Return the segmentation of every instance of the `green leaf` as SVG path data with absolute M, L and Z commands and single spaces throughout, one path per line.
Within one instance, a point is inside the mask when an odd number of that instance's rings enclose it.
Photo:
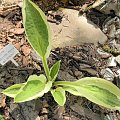
M 58 74 L 60 67 L 60 62 L 62 61 L 58 61 L 51 67 L 50 72 L 50 74 L 52 81 L 56 81 L 55 80 Z
M 9 87 L 3 91 L 1 92 L 4 94 L 10 97 L 14 97 L 19 91 L 21 88 L 22 87 L 26 84 L 16 84 L 14 85 L 13 85 Z
M 23 102 L 28 101 L 34 99 L 38 97 L 40 97 L 44 95 L 45 84 L 46 83 L 42 81 L 45 81 L 41 79 L 44 78 L 42 79 L 46 78 L 42 75 L 40 76 L 33 75 L 29 77 L 27 83 L 26 84 L 19 92 L 15 97 L 14 100 L 16 102 Z
M 76 84 L 79 84 L 81 89 L 77 88 L 79 87 L 76 88 L 78 92 L 79 92 L 85 97 L 91 101 L 102 106 L 112 109 L 120 109 L 120 89 L 110 82 L 106 80 L 99 78 L 92 77 L 90 78 L 86 77 L 88 78 L 84 78 L 80 80 L 76 81 Z M 82 92 L 81 90 L 82 88 Z
M 49 56 L 51 48 L 51 43 L 50 39 L 51 41 L 50 30 L 49 25 L 48 25 L 46 17 L 40 8 L 36 5 L 30 0 L 23 0 L 23 6 L 22 11 L 23 19 L 23 23 L 29 42 L 31 45 L 37 52 L 42 58 L 45 57 L 47 58 Z
M 63 89 L 65 86 L 65 90 L 75 95 L 85 97 L 91 101 L 95 103 L 104 107 L 117 110 L 118 109 L 120 109 L 120 89 L 116 86 L 110 82 L 106 80 L 100 78 L 92 77 L 86 77 L 74 82 L 61 81 L 57 82 L 54 83 L 55 86 L 59 86 L 57 85 L 63 86 Z
M 60 106 L 64 106 L 64 105 L 66 101 L 65 90 L 61 87 L 59 87 L 53 90 L 51 90 L 51 93 L 54 99 Z
M 47 81 L 45 76 L 42 74 L 40 76 L 34 75 L 29 76 L 28 80 L 27 81 L 35 80 L 39 80 L 43 83 L 47 83 L 45 82 Z
M 4 115 L 0 115 L 0 120 L 5 120 Z
M 46 93 L 51 89 L 52 85 L 52 81 L 48 81 L 45 86 L 44 93 Z
M 82 94 L 72 87 L 63 87 L 64 90 L 76 96 L 82 96 Z

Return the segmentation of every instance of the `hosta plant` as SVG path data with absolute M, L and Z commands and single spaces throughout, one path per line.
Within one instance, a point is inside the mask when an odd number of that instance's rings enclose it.
M 30 0 L 23 0 L 23 6 L 22 11 L 23 19 L 23 23 L 28 40 L 30 44 L 37 53 L 41 58 L 43 65 L 45 73 L 38 76 L 34 74 L 34 75 L 29 76 L 27 82 L 19 84 L 16 84 L 9 87 L 2 92 L 3 93 L 8 96 L 14 98 L 14 102 L 18 103 L 32 100 L 42 96 L 49 91 L 50 91 L 55 101 L 61 106 L 65 105 L 66 99 L 66 92 L 68 92 L 74 95 L 84 97 L 93 102 L 101 106 L 112 109 L 117 110 L 115 109 L 120 109 L 120 89 L 116 86 L 110 82 L 101 78 L 93 77 L 86 77 L 73 82 L 67 81 L 56 81 L 56 78 L 58 74 L 60 67 L 60 61 L 56 62 L 51 68 L 49 68 L 47 62 L 47 58 L 49 57 L 51 49 L 51 36 L 50 29 L 45 16 L 41 9 Z

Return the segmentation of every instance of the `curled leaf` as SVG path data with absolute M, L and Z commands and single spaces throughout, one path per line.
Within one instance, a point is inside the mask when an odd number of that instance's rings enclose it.
M 64 105 L 66 101 L 65 90 L 61 87 L 59 87 L 53 90 L 51 90 L 51 93 L 54 99 L 60 106 L 64 106 Z

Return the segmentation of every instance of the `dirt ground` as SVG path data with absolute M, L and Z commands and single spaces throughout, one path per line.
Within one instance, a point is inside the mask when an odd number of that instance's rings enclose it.
M 81 45 L 72 46 L 68 46 L 61 48 L 58 47 L 53 49 L 50 56 L 48 60 L 50 66 L 52 66 L 56 61 L 61 60 L 61 65 L 59 74 L 57 78 L 58 80 L 62 79 L 63 80 L 71 80 L 71 81 L 85 77 L 93 76 L 98 77 L 104 78 L 112 82 L 120 88 L 120 27 L 120 16 L 116 10 L 110 9 L 109 13 L 104 12 L 99 10 L 99 8 L 90 10 L 85 12 L 80 9 L 87 4 L 95 0 L 78 1 L 72 0 L 68 2 L 62 1 L 56 2 L 56 0 L 44 2 L 38 0 L 34 0 L 45 13 L 49 17 L 48 11 L 56 10 L 60 7 L 68 8 L 72 9 L 76 9 L 80 11 L 80 13 L 84 14 L 89 20 L 96 24 L 107 37 L 107 41 L 103 44 L 94 45 L 94 43 L 85 43 Z M 48 93 L 41 98 L 28 102 L 17 104 L 13 103 L 13 99 L 9 98 L 2 94 L 0 94 L 0 120 L 120 120 L 120 111 L 114 111 L 106 109 L 91 102 L 84 98 L 80 97 L 76 97 L 67 93 L 67 101 L 64 107 L 58 106 L 53 99 L 50 93 Z M 1 91 L 10 86 L 17 83 L 21 83 L 26 81 L 29 75 L 36 74 L 44 73 L 42 64 L 40 58 L 36 54 L 27 41 L 22 23 L 22 19 L 21 6 L 22 2 L 20 1 L 9 3 L 5 1 L 0 1 L 1 5 L 0 10 L 0 49 L 3 49 L 7 44 L 11 44 L 15 46 L 15 48 L 20 52 L 14 58 L 17 63 L 20 66 L 16 66 L 16 65 L 10 61 L 4 65 L 0 65 L 0 91 Z M 113 59 L 117 60 L 113 63 Z M 117 2 L 120 4 L 119 0 Z M 59 17 L 60 16 L 62 17 L 60 13 Z

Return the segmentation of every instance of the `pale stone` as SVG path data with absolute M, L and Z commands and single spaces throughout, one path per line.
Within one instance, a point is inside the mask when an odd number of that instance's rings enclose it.
M 98 42 L 102 44 L 104 44 L 106 42 L 107 38 L 105 34 L 92 22 L 87 19 L 87 18 L 83 16 L 79 16 L 78 14 L 79 12 L 75 10 L 69 9 L 63 9 L 62 11 L 64 15 L 64 18 L 63 18 L 61 23 L 58 25 L 54 23 L 49 23 L 50 26 L 52 31 L 52 47 L 54 48 L 59 47 L 72 46 L 81 44 L 86 43 L 94 43 L 96 46 Z
M 115 61 L 115 57 L 111 56 L 108 60 L 108 67 L 116 67 L 117 66 L 117 62 Z
M 114 59 L 116 60 L 119 65 L 120 63 L 120 55 L 119 55 Z

